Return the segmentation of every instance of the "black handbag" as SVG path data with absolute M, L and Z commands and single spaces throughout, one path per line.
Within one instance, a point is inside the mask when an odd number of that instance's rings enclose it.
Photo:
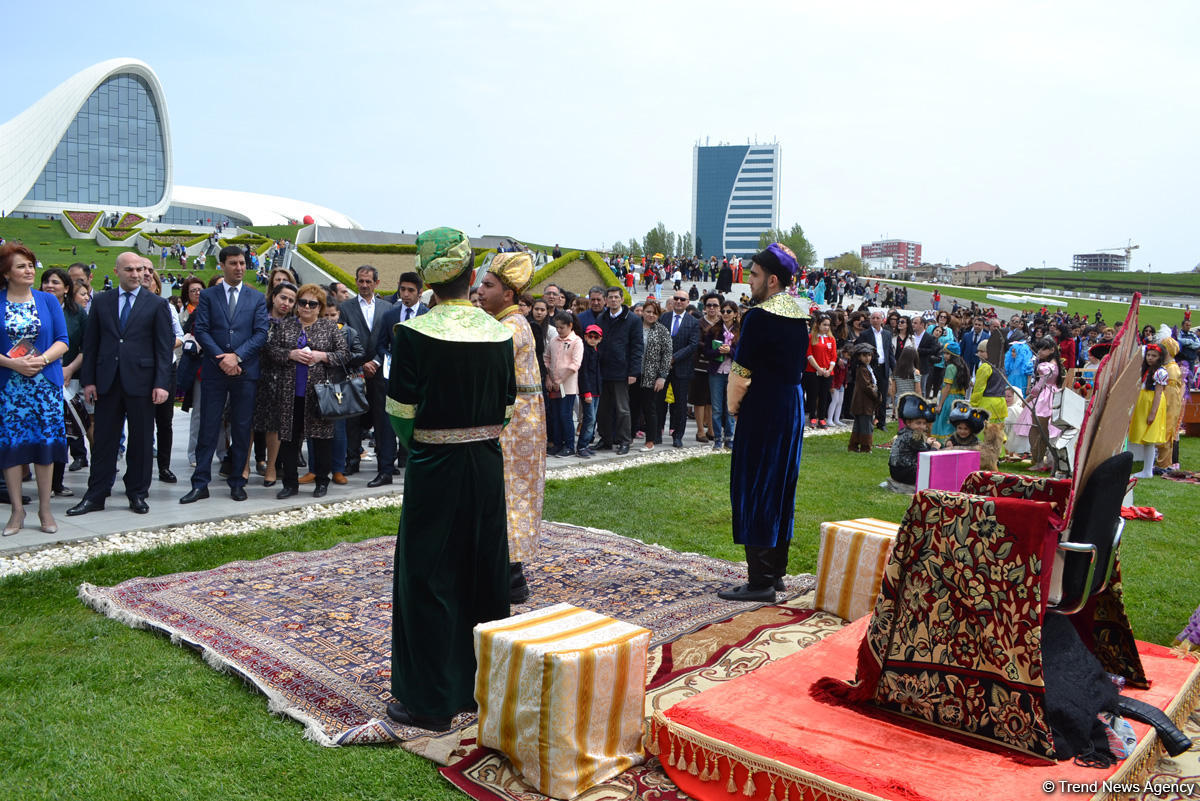
M 364 379 L 360 376 L 352 376 L 336 382 L 326 381 L 316 384 L 315 390 L 319 414 L 325 420 L 336 420 L 358 416 L 366 412 L 368 408 L 367 396 Z

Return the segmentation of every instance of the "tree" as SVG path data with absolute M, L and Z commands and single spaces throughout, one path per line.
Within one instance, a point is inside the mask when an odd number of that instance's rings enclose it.
M 828 269 L 840 271 L 848 270 L 856 275 L 860 275 L 864 272 L 862 259 L 855 252 L 847 252 L 829 261 Z
M 793 252 L 800 267 L 806 269 L 814 264 L 816 260 L 816 252 L 805 236 L 799 223 L 793 225 L 789 231 L 785 232 L 781 230 L 771 229 L 761 235 L 759 241 L 759 249 L 764 249 L 771 243 L 777 242 L 786 246 Z
M 618 240 L 614 242 L 611 249 L 611 254 L 619 256 L 627 256 L 629 252 L 628 247 L 625 243 Z
M 641 246 L 637 239 L 631 237 L 628 241 L 628 254 L 632 257 L 641 257 L 643 253 Z
M 689 231 L 679 237 L 677 256 L 683 258 L 687 258 L 692 256 L 694 252 L 693 234 Z
M 675 235 L 666 229 L 665 224 L 660 221 L 655 228 L 651 229 L 643 238 L 644 253 L 649 256 L 659 253 L 669 257 L 675 253 Z

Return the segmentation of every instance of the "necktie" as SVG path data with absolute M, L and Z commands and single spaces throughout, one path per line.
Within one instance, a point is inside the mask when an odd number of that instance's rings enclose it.
M 238 295 L 236 287 L 230 287 L 229 292 L 228 307 L 230 320 L 232 319 L 235 313 L 236 309 Z
M 672 328 L 671 332 L 673 337 L 677 333 L 680 321 L 680 317 L 677 313 L 673 318 Z
M 126 291 L 122 293 L 124 301 L 119 316 L 119 326 L 122 332 L 124 328 L 129 315 L 132 303 L 132 292 Z
M 412 315 L 412 311 L 411 307 L 405 307 L 404 321 L 408 321 Z

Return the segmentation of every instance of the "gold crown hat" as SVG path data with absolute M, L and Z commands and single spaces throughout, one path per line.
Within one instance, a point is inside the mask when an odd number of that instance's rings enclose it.
M 447 227 L 440 227 L 427 230 L 418 235 L 416 242 L 416 271 L 425 284 L 443 284 L 453 281 L 473 266 L 473 255 L 470 242 L 466 234 L 459 230 Z
M 524 252 L 495 253 L 490 264 L 489 271 L 497 276 L 501 282 L 518 294 L 524 292 L 530 284 L 533 276 L 533 261 L 530 255 Z

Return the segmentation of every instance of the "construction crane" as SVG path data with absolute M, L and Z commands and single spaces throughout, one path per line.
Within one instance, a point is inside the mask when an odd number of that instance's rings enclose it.
M 1127 271 L 1131 265 L 1131 251 L 1140 248 L 1140 245 L 1133 245 L 1130 238 L 1127 242 L 1126 246 L 1120 246 L 1112 248 L 1098 249 L 1098 252 L 1112 252 L 1123 251 L 1126 259 L 1125 268 Z

